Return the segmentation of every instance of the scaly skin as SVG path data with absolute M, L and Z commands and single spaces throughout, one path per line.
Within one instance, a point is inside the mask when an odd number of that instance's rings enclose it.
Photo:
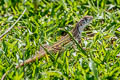
M 80 41 L 81 33 L 86 25 L 94 18 L 91 16 L 86 16 L 84 17 L 79 21 L 71 32 L 74 38 L 78 40 L 79 43 Z M 63 49 L 61 48 L 65 46 L 63 45 L 65 45 L 71 42 L 71 40 L 72 40 L 68 34 L 60 40 L 58 41 L 54 44 L 53 45 L 53 46 L 48 47 L 47 50 L 49 51 L 53 51 L 55 53 Z M 42 57 L 46 55 L 46 51 L 43 49 L 37 53 L 33 58 L 30 58 L 24 61 L 24 63 L 19 64 L 21 65 L 16 66 L 16 68 L 20 68 L 18 67 L 25 65 L 23 64 L 28 64 L 32 62 L 36 61 L 36 59 L 40 59 Z
M 63 38 L 59 41 L 54 44 L 52 45 L 54 46 L 49 46 L 45 47 L 50 53 L 51 51 L 55 53 L 63 49 L 62 48 L 62 47 L 67 44 L 71 41 L 70 37 L 68 35 L 64 37 L 64 40 Z M 46 55 L 46 51 L 42 48 L 41 50 L 37 52 L 35 56 L 24 61 L 24 63 L 19 64 L 21 65 L 16 66 L 16 68 L 20 68 L 18 67 L 25 65 L 23 64 L 28 64 L 32 62 L 36 61 L 36 59 L 40 59 L 42 57 Z

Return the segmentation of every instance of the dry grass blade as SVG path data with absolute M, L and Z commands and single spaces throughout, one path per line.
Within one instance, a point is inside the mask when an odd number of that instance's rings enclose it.
M 3 36 L 9 32 L 16 24 L 22 17 L 26 11 L 26 7 L 23 12 L 13 25 L 0 36 L 0 40 L 1 40 Z

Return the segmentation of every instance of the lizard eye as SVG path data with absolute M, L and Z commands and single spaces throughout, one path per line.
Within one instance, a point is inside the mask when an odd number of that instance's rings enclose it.
M 81 20 L 81 23 L 84 24 L 87 22 L 85 20 Z

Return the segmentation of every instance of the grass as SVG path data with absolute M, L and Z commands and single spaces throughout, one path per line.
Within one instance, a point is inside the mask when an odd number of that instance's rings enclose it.
M 55 80 L 59 79 L 60 80 L 66 79 L 65 80 L 102 80 L 120 80 L 120 65 L 119 56 L 115 57 L 120 53 L 120 32 L 119 28 L 120 22 L 120 0 L 43 0 L 39 1 L 35 0 L 32 3 L 32 0 L 29 0 L 25 2 L 19 0 L 14 2 L 11 0 L 2 0 L 0 3 L 0 36 L 4 32 L 13 24 L 14 24 L 17 19 L 23 12 L 26 6 L 27 10 L 23 16 L 10 32 L 4 36 L 0 42 L 0 79 L 3 74 L 9 70 L 12 70 L 7 75 L 5 79 L 17 80 L 26 79 Z M 54 56 L 54 61 L 48 57 L 44 57 L 40 60 L 25 66 L 15 70 L 15 65 L 16 65 L 23 61 L 23 57 L 25 60 L 33 56 L 40 47 L 40 43 L 47 44 L 51 45 L 61 38 L 60 37 L 68 34 L 61 29 L 67 28 L 70 31 L 74 27 L 76 22 L 80 20 L 84 15 L 89 15 L 94 17 L 94 18 L 91 24 L 85 28 L 85 30 L 82 34 L 81 48 L 86 48 L 85 52 L 89 56 L 85 56 L 77 43 L 76 48 L 70 48 L 72 47 L 67 48 L 64 52 L 63 51 L 59 57 L 58 53 Z

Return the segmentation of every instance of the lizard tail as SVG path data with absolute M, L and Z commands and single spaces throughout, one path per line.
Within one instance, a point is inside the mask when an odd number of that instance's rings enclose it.
M 16 68 L 17 69 L 22 66 L 24 66 L 24 64 L 28 64 L 37 60 L 38 58 L 38 61 L 41 57 L 45 56 L 46 53 L 44 52 L 41 54 L 37 53 L 39 54 L 35 54 L 37 55 L 32 58 L 30 58 L 26 60 L 22 63 L 19 64 L 21 65 L 17 65 Z
M 38 51 L 38 54 L 35 54 L 37 55 L 32 58 L 30 58 L 23 63 L 21 63 L 21 64 L 16 66 L 16 70 L 17 69 L 25 64 L 28 64 L 37 60 L 38 59 L 39 59 L 44 56 L 45 56 L 45 52 L 44 52 L 41 54 L 40 55 Z M 5 73 L 4 74 L 1 79 L 2 80 L 4 80 L 6 76 L 11 70 L 9 70 Z

